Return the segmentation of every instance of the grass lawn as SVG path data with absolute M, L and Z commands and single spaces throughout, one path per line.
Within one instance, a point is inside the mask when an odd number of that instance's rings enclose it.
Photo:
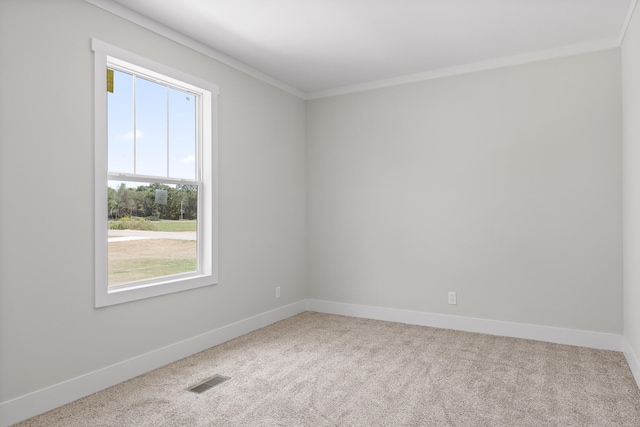
M 193 232 L 197 231 L 197 220 L 173 221 L 168 220 L 154 221 L 114 221 L 112 220 L 108 222 L 110 229 L 127 229 L 151 231 L 174 232 Z
M 152 222 L 156 231 L 177 232 L 192 232 L 196 231 L 196 223 L 195 219 L 190 221 L 156 221 Z
M 108 243 L 108 282 L 110 286 L 136 281 L 182 273 L 195 271 L 197 267 L 197 257 L 196 241 L 165 239 L 145 239 L 139 240 Z

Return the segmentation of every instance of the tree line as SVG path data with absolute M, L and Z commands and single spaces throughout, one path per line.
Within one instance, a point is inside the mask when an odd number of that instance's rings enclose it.
M 125 183 L 121 183 L 117 190 L 108 186 L 108 217 L 115 220 L 125 217 L 140 217 L 155 220 L 165 219 L 170 220 L 197 220 L 197 187 L 190 185 L 176 185 L 175 187 L 159 183 L 154 183 L 147 185 L 141 185 L 135 188 L 128 188 Z M 166 204 L 156 202 L 156 195 L 162 203 L 163 190 L 166 191 Z

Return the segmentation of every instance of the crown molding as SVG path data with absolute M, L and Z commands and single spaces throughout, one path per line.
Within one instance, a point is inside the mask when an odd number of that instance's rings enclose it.
M 156 33 L 205 55 L 211 58 L 262 81 L 303 99 L 306 99 L 306 93 L 271 76 L 247 65 L 202 43 L 147 17 L 110 0 L 85 0 L 86 2 L 109 12 L 131 22 Z
M 621 46 L 623 39 L 632 17 L 638 0 L 632 0 L 623 27 L 619 36 L 615 38 L 602 40 L 493 59 L 479 62 L 443 68 L 412 74 L 360 83 L 341 87 L 305 92 L 254 68 L 160 23 L 110 0 L 84 0 L 87 2 L 183 45 L 271 85 L 305 100 L 311 100 L 348 94 L 441 78 L 481 71 L 519 65 L 580 54 L 617 48 Z
M 481 71 L 525 64 L 603 50 L 613 49 L 620 46 L 618 39 L 608 39 L 582 44 L 578 44 L 557 48 L 505 57 L 484 61 L 445 68 L 363 83 L 332 89 L 322 90 L 306 93 L 308 100 L 342 95 L 405 84 Z

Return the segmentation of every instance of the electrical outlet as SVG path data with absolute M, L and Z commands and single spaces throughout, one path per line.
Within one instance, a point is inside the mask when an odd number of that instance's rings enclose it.
M 448 304 L 452 305 L 456 305 L 457 303 L 457 299 L 456 292 L 448 292 Z
M 281 290 L 279 285 L 277 288 L 276 286 L 276 299 L 279 299 L 281 296 Z

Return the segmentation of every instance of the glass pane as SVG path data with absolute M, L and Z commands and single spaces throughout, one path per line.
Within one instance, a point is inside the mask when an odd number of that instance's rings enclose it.
M 111 286 L 197 271 L 197 185 L 168 185 L 160 183 L 147 183 L 108 181 L 108 284 Z
M 159 176 L 167 176 L 167 87 L 141 78 L 136 78 L 136 123 L 137 131 L 136 146 L 136 174 Z
M 108 169 L 114 172 L 133 173 L 134 169 L 134 143 L 133 86 L 133 76 L 114 69 L 114 77 L 113 92 L 107 92 L 107 99 L 108 121 L 107 125 L 108 135 Z
M 196 97 L 192 94 L 171 88 L 169 90 L 169 176 L 176 178 L 196 179 Z

